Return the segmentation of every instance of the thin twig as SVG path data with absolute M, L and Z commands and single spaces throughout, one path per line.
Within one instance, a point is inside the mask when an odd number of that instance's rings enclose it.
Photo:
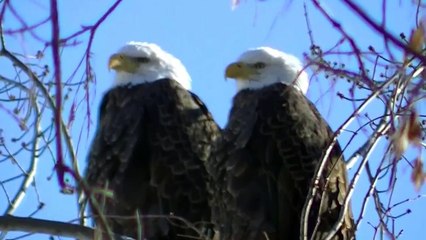
M 409 47 L 403 42 L 398 39 L 385 29 L 377 23 L 370 17 L 368 16 L 366 12 L 361 9 L 357 4 L 350 0 L 343 0 L 343 1 L 352 11 L 358 15 L 369 25 L 376 31 L 389 40 L 395 45 L 402 50 L 413 55 L 424 63 L 426 63 L 426 57 L 420 53 Z
M 333 137 L 329 146 L 326 150 L 325 153 L 317 167 L 310 188 L 309 193 L 302 211 L 301 226 L 300 230 L 304 240 L 307 240 L 308 226 L 308 221 L 310 209 L 317 191 L 317 188 L 321 178 L 323 170 L 326 164 L 332 150 L 337 141 L 337 138 L 340 133 L 349 126 L 351 122 L 355 120 L 364 109 L 385 89 L 393 83 L 399 78 L 399 71 L 394 76 L 389 79 L 366 99 L 349 117 L 337 130 Z M 346 210 L 346 206 L 344 210 Z
M 324 240 L 330 240 L 334 237 L 335 233 L 339 230 L 343 222 L 348 211 L 348 207 L 354 191 L 355 187 L 368 160 L 373 150 L 378 142 L 376 139 L 367 149 L 364 157 L 363 155 L 363 159 L 360 165 L 356 171 L 355 175 L 351 181 L 349 185 L 348 190 L 345 197 L 343 207 L 344 205 L 344 209 L 340 211 L 339 217 L 338 219 L 330 230 L 328 234 Z M 389 125 L 384 125 L 384 127 L 380 129 L 382 131 L 377 131 L 374 136 L 372 137 L 377 139 L 385 133 L 388 129 Z
M 25 177 L 18 191 L 15 195 L 11 201 L 11 203 L 7 209 L 6 208 L 5 214 L 12 214 L 20 203 L 24 197 L 28 188 L 34 180 L 38 164 L 38 155 L 40 126 L 41 116 L 39 111 L 39 107 L 37 103 L 34 95 L 31 90 L 19 83 L 14 81 L 8 81 L 9 84 L 13 84 L 16 87 L 26 92 L 30 97 L 32 106 L 36 111 L 34 115 L 35 119 L 34 130 L 31 155 L 30 160 L 31 158 L 31 163 L 28 170 L 25 173 Z M 2 81 L 7 81 L 7 79 L 2 79 Z

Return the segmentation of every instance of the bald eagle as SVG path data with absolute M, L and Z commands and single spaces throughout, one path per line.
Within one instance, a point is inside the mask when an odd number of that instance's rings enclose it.
M 140 239 L 175 239 L 179 235 L 193 236 L 197 234 L 182 222 L 172 216 L 182 218 L 195 225 L 210 221 L 210 212 L 206 184 L 208 176 L 204 164 L 210 156 L 212 142 L 218 137 L 219 129 L 206 107 L 195 94 L 189 91 L 191 82 L 190 76 L 180 61 L 154 44 L 139 42 L 130 42 L 109 58 L 109 68 L 116 71 L 114 86 L 104 95 L 100 108 L 100 114 L 97 131 L 90 149 L 86 178 L 91 190 L 92 198 L 97 202 L 98 210 L 92 205 L 91 209 L 95 216 L 95 222 L 100 225 L 99 219 L 95 215 L 104 214 L 110 227 L 114 233 Z M 112 198 L 104 195 L 108 191 L 113 194 Z M 151 214 L 150 218 L 135 218 Z
M 312 103 L 305 96 L 310 81 L 299 60 L 295 57 L 268 47 L 261 47 L 246 51 L 236 62 L 227 66 L 225 76 L 236 80 L 238 91 L 233 100 L 233 104 L 226 127 L 208 167 L 212 180 L 211 190 L 212 217 L 219 230 L 221 239 L 231 240 L 258 240 L 262 239 L 279 240 L 299 240 L 301 214 L 317 164 L 321 161 L 323 154 L 332 140 L 333 132 Z M 319 191 L 315 198 L 309 215 L 308 230 L 308 239 L 323 239 L 332 228 L 342 210 L 347 188 L 347 175 L 340 147 L 336 144 L 326 164 L 326 169 L 319 184 Z M 350 208 L 342 225 L 332 239 L 351 239 L 354 235 L 352 215 Z

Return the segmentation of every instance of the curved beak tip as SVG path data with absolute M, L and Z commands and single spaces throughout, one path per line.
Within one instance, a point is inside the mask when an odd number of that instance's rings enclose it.
M 108 64 L 108 68 L 109 70 L 114 69 L 121 65 L 122 63 L 123 58 L 122 55 L 118 54 L 113 54 L 109 59 Z

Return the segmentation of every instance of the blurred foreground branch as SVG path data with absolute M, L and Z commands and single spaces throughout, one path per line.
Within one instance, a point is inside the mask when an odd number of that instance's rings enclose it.
M 95 230 L 91 228 L 75 224 L 41 219 L 22 217 L 17 217 L 11 216 L 5 215 L 7 216 L 0 216 L 0 231 L 16 231 L 32 233 L 37 233 L 46 234 L 54 236 L 69 237 L 75 238 L 81 240 L 91 240 L 96 239 L 97 234 Z M 115 235 L 113 239 L 116 240 L 132 240 L 132 238 L 124 236 Z
M 82 240 L 92 240 L 94 235 L 94 230 L 90 228 L 79 225 L 74 224 L 55 221 L 45 220 L 32 218 L 8 216 L 0 216 L 0 230 L 5 231 L 17 231 L 33 233 L 40 233 L 58 236 L 70 237 L 76 238 Z

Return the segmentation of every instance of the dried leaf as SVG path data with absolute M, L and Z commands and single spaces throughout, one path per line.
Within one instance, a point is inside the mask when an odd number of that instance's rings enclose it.
M 423 185 L 425 180 L 425 175 L 423 171 L 423 163 L 420 158 L 416 159 L 414 163 L 414 167 L 411 175 L 411 179 L 415 186 L 418 191 Z
M 393 148 L 396 159 L 399 159 L 408 147 L 409 144 L 417 145 L 420 144 L 421 138 L 421 128 L 420 124 L 418 120 L 418 114 L 413 110 L 409 116 L 405 117 L 401 120 L 402 122 L 399 127 L 391 137 L 392 142 L 394 149 Z
M 424 34 L 425 34 L 422 24 L 420 24 L 418 28 L 414 30 L 412 30 L 409 41 L 408 46 L 413 50 L 417 52 L 421 52 L 422 49 L 425 42 Z
M 420 23 L 418 28 L 412 30 L 410 36 L 407 47 L 413 51 L 418 53 L 422 53 L 421 52 L 425 43 L 425 31 L 422 23 Z M 404 57 L 404 66 L 406 67 L 409 62 L 408 59 L 409 54 L 406 50 L 405 52 Z
M 398 128 L 391 137 L 391 141 L 393 146 L 393 151 L 396 158 L 397 159 L 399 159 L 403 153 L 404 153 L 407 148 L 409 143 L 407 138 L 406 137 L 407 127 L 406 129 L 405 124 L 404 124 Z
M 410 143 L 416 145 L 420 144 L 421 139 L 422 131 L 420 123 L 418 119 L 417 113 L 413 111 L 410 115 L 409 118 L 408 129 L 407 136 Z
M 26 131 L 27 129 L 27 128 L 26 124 L 24 120 L 20 120 L 19 124 L 19 128 L 23 131 Z

